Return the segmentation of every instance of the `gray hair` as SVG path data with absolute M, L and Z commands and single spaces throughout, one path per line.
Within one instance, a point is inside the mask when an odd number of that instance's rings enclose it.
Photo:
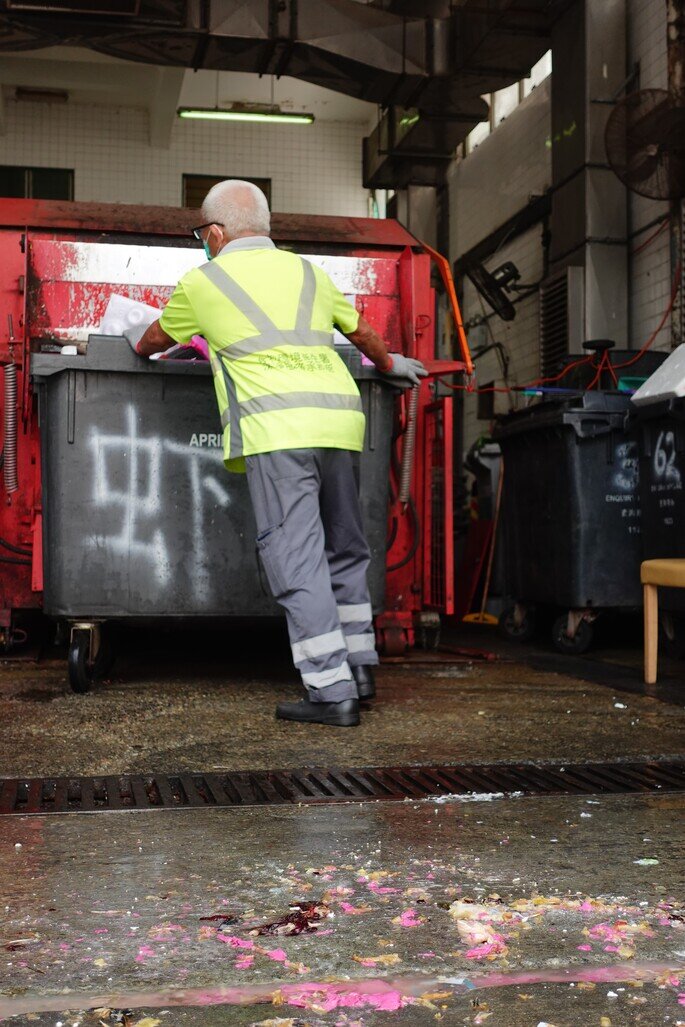
M 242 180 L 229 179 L 218 183 L 210 189 L 202 205 L 202 214 L 204 222 L 222 224 L 230 239 L 247 234 L 266 236 L 270 235 L 270 212 L 266 197 L 262 190 L 252 183 Z

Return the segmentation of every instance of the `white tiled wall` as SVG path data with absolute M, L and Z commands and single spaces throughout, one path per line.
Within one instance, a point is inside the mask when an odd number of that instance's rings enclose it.
M 547 145 L 550 129 L 550 99 L 551 79 L 547 78 L 464 160 L 456 162 L 449 173 L 451 248 L 452 259 L 465 252 L 525 206 L 532 194 L 540 194 L 551 185 L 551 151 Z
M 509 323 L 492 316 L 486 324 L 475 328 L 471 334 L 471 346 L 475 349 L 494 341 L 502 343 L 509 357 L 509 386 L 526 384 L 539 378 L 539 294 L 536 292 L 516 305 L 516 318 Z M 543 275 L 543 251 L 540 238 L 541 226 L 535 226 L 500 249 L 496 255 L 484 264 L 489 270 L 511 259 L 521 272 L 521 284 L 536 283 Z M 464 440 L 465 450 L 480 435 L 488 431 L 489 422 L 477 419 L 477 396 L 465 395 Z M 476 362 L 477 379 L 482 384 L 495 380 L 498 386 L 504 385 L 501 366 L 496 352 L 492 351 Z M 473 286 L 467 280 L 464 292 L 463 315 L 466 322 L 475 315 L 490 312 L 490 308 L 482 305 Z M 502 413 L 526 401 L 516 394 L 495 394 L 495 413 Z
M 670 233 L 666 229 L 655 241 L 639 254 L 630 257 L 630 328 L 631 346 L 636 349 L 643 345 L 655 330 L 668 303 L 671 289 L 672 269 L 670 254 Z M 652 0 L 627 0 L 629 67 L 638 61 L 640 66 L 639 88 L 667 88 L 666 4 Z M 644 198 L 631 192 L 629 199 L 630 231 L 634 232 L 668 211 L 668 204 Z M 670 318 L 654 343 L 654 348 L 669 350 L 670 344 Z M 633 239 L 630 247 L 634 249 L 647 239 L 653 228 Z
M 183 172 L 231 177 L 271 177 L 273 209 L 284 212 L 366 216 L 368 195 L 361 185 L 361 142 L 367 128 L 361 123 L 317 120 L 313 125 L 299 126 L 178 121 L 174 126 L 169 150 L 149 146 L 148 112 L 140 108 L 78 104 L 48 105 L 6 100 L 7 133 L 0 135 L 0 164 L 74 168 L 76 200 L 181 206 Z
M 640 88 L 667 88 L 667 80 L 666 3 L 659 0 L 627 0 L 628 58 L 629 69 L 635 62 L 640 61 Z

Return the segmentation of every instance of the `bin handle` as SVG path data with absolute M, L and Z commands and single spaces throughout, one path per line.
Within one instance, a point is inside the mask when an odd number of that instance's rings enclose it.
M 621 427 L 621 419 L 617 418 L 614 420 L 600 420 L 567 413 L 563 418 L 563 423 L 572 427 L 578 438 L 595 438 L 609 434 Z
M 474 366 L 468 342 L 463 324 L 462 317 L 449 261 L 441 254 L 424 242 L 420 241 L 421 246 L 437 265 L 440 275 L 447 292 L 453 317 L 457 331 L 461 353 L 467 375 L 472 376 L 474 372 Z

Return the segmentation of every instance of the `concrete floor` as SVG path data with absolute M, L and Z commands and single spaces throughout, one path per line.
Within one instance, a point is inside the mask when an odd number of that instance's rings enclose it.
M 638 758 L 682 754 L 685 735 L 685 700 L 668 703 L 619 689 L 640 684 L 639 666 L 633 667 L 610 688 L 576 676 L 596 666 L 586 661 L 570 676 L 553 669 L 537 669 L 520 662 L 521 649 L 509 647 L 499 662 L 384 666 L 378 674 L 379 698 L 358 729 L 344 730 L 288 724 L 274 721 L 275 702 L 300 695 L 297 679 L 289 664 L 286 638 L 277 628 L 259 634 L 233 635 L 132 633 L 121 636 L 114 673 L 88 696 L 69 692 L 63 658 L 0 663 L 0 777 L 43 775 L 298 767 L 305 765 L 399 765 L 411 763 Z M 495 634 L 480 628 L 467 640 L 484 648 L 498 643 Z
M 234 1025 L 372 1027 L 437 1023 L 494 1027 L 685 1026 L 685 794 L 659 796 L 514 798 L 500 800 L 140 812 L 0 819 L 0 1017 L 13 1024 L 154 1027 Z M 0 665 L 0 777 L 343 765 L 683 757 L 685 709 L 674 667 L 667 702 L 640 693 L 639 650 L 601 666 L 596 660 L 561 662 L 544 651 L 499 646 L 501 661 L 384 665 L 379 674 L 379 700 L 353 731 L 282 724 L 272 718 L 276 700 L 298 694 L 280 629 L 219 638 L 208 634 L 122 633 L 115 672 L 89 696 L 68 692 L 63 659 L 19 660 Z M 315 901 L 322 918 L 312 933 L 253 935 L 250 930 L 286 917 L 293 903 Z M 496 638 L 480 628 L 464 641 L 487 648 Z
M 684 1023 L 685 979 L 684 863 L 685 795 L 653 797 L 529 798 L 477 802 L 380 804 L 323 807 L 98 814 L 4 819 L 0 847 L 0 908 L 4 908 L 0 965 L 0 1015 L 12 1023 L 87 1024 L 117 1022 L 105 1014 L 85 1015 L 86 1007 L 132 1009 L 131 1024 L 294 1023 L 379 1025 L 432 1023 L 503 1025 L 604 1025 Z M 250 929 L 283 918 L 294 903 L 315 900 L 322 915 L 317 931 L 295 935 L 250 935 Z M 327 980 L 355 991 L 354 1006 L 321 1012 L 321 1002 L 335 994 Z M 404 1009 L 380 1012 L 369 1005 L 388 993 Z M 299 997 L 313 981 L 319 985 L 319 997 Z M 461 979 L 461 987 L 444 983 L 444 977 Z M 182 1016 L 173 1003 L 189 1001 Z

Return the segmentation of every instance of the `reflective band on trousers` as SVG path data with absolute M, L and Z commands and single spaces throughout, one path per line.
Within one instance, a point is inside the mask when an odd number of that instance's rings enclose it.
M 369 621 L 372 619 L 372 608 L 370 603 L 365 603 L 361 604 L 341 604 L 337 607 L 339 617 L 341 624 L 355 623 Z
M 302 672 L 301 676 L 305 685 L 314 688 L 324 688 L 342 681 L 351 681 L 353 678 L 352 672 L 348 663 L 345 661 L 338 667 L 318 672 Z
M 344 651 L 347 647 L 342 631 L 337 630 L 294 643 L 291 646 L 294 663 L 297 664 L 309 659 L 313 659 L 339 651 Z
M 306 347 L 333 347 L 333 333 L 311 328 L 317 286 L 315 272 L 310 262 L 301 258 L 303 274 L 302 286 L 297 307 L 295 327 L 291 329 L 279 329 L 266 313 L 244 289 L 215 260 L 204 265 L 199 269 L 207 278 L 241 313 L 254 326 L 255 334 L 222 348 L 217 357 L 212 354 L 211 365 L 214 376 L 223 380 L 228 404 L 220 412 L 222 428 L 230 427 L 229 456 L 231 460 L 241 457 L 244 451 L 241 418 L 277 411 L 294 410 L 301 408 L 321 408 L 326 410 L 363 412 L 360 396 L 341 392 L 321 392 L 316 387 L 306 391 L 254 396 L 238 403 L 235 383 L 225 364 L 259 353 L 290 347 L 293 351 Z M 313 387 L 327 384 L 327 379 L 317 375 L 312 380 Z M 274 445 L 282 439 L 274 439 Z
M 371 651 L 375 650 L 375 637 L 373 633 L 365 633 L 367 634 L 347 635 L 345 639 L 349 653 L 355 653 Z

